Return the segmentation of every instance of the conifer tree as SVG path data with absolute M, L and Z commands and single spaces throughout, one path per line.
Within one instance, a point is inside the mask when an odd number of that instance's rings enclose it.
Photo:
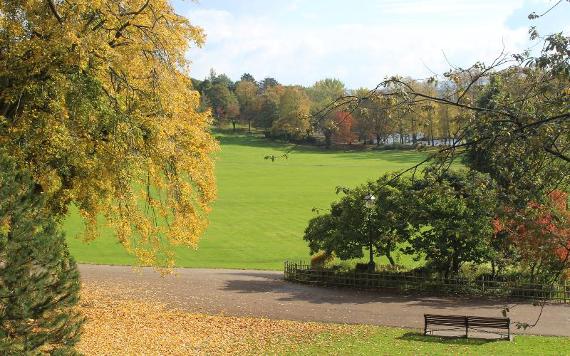
M 63 233 L 59 229 L 59 223 L 47 209 L 44 195 L 38 193 L 30 175 L 18 169 L 12 160 L 0 152 L 0 354 L 14 355 L 43 353 L 64 354 L 73 353 L 73 346 L 78 340 L 82 319 L 74 309 L 79 297 L 79 275 L 75 261 L 69 254 Z

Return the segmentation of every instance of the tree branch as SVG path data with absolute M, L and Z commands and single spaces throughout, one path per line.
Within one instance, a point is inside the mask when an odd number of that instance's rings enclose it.
M 566 156 L 560 152 L 556 150 L 554 150 L 550 147 L 546 145 L 544 147 L 545 151 L 557 157 L 558 158 L 570 163 L 570 157 Z
M 47 0 L 48 6 L 50 9 L 50 10 L 54 16 L 60 24 L 63 24 L 63 18 L 59 13 L 55 4 L 53 1 L 54 0 Z

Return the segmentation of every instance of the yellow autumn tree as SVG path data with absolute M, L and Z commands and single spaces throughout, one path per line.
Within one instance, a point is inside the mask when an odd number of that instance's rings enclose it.
M 102 216 L 114 228 L 120 242 L 144 264 L 162 265 L 174 262 L 171 246 L 180 244 L 194 246 L 207 224 L 207 211 L 216 194 L 212 154 L 218 147 L 209 132 L 210 114 L 197 112 L 199 94 L 192 89 L 188 71 L 189 63 L 185 56 L 188 49 L 203 44 L 203 32 L 174 11 L 168 0 L 3 0 L 0 4 L 0 143 L 19 164 L 31 171 L 37 183 L 37 192 L 48 197 L 50 209 L 55 216 L 64 217 L 72 203 L 76 205 L 87 223 L 86 236 L 92 238 L 97 235 L 97 217 Z

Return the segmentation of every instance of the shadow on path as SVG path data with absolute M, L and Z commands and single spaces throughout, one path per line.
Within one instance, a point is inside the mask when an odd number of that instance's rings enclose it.
M 257 293 L 270 293 L 277 294 L 276 300 L 289 302 L 294 301 L 300 301 L 315 304 L 360 304 L 379 303 L 386 304 L 395 303 L 400 304 L 404 303 L 417 306 L 441 309 L 454 309 L 461 307 L 495 310 L 502 305 L 501 301 L 476 298 L 461 297 L 439 297 L 424 295 L 409 295 L 386 291 L 378 291 L 356 290 L 347 288 L 314 286 L 284 281 L 282 275 L 273 273 L 253 272 L 235 272 L 227 275 L 250 277 L 229 279 L 225 281 L 224 291 L 229 291 L 248 294 Z

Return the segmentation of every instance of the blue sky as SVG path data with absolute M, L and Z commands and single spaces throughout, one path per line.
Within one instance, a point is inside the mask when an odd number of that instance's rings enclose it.
M 533 11 L 544 12 L 557 1 L 551 0 L 282 0 L 202 0 L 198 2 L 174 0 L 177 11 L 205 30 L 207 38 L 205 47 L 192 49 L 187 55 L 192 62 L 191 76 L 201 79 L 207 76 L 211 68 L 236 80 L 245 72 L 252 73 L 258 80 L 270 75 L 284 84 L 310 85 L 317 80 L 329 77 L 341 79 L 350 88 L 373 87 L 386 76 L 397 74 L 421 78 L 430 76 L 432 72 L 441 73 L 450 68 L 446 58 L 454 65 L 465 67 L 477 61 L 489 61 L 497 55 L 504 46 L 509 53 L 519 52 L 532 45 L 528 40 L 528 27 L 535 24 L 541 33 L 559 31 L 570 32 L 570 3 L 565 1 L 555 10 L 539 20 L 529 21 L 526 16 Z

